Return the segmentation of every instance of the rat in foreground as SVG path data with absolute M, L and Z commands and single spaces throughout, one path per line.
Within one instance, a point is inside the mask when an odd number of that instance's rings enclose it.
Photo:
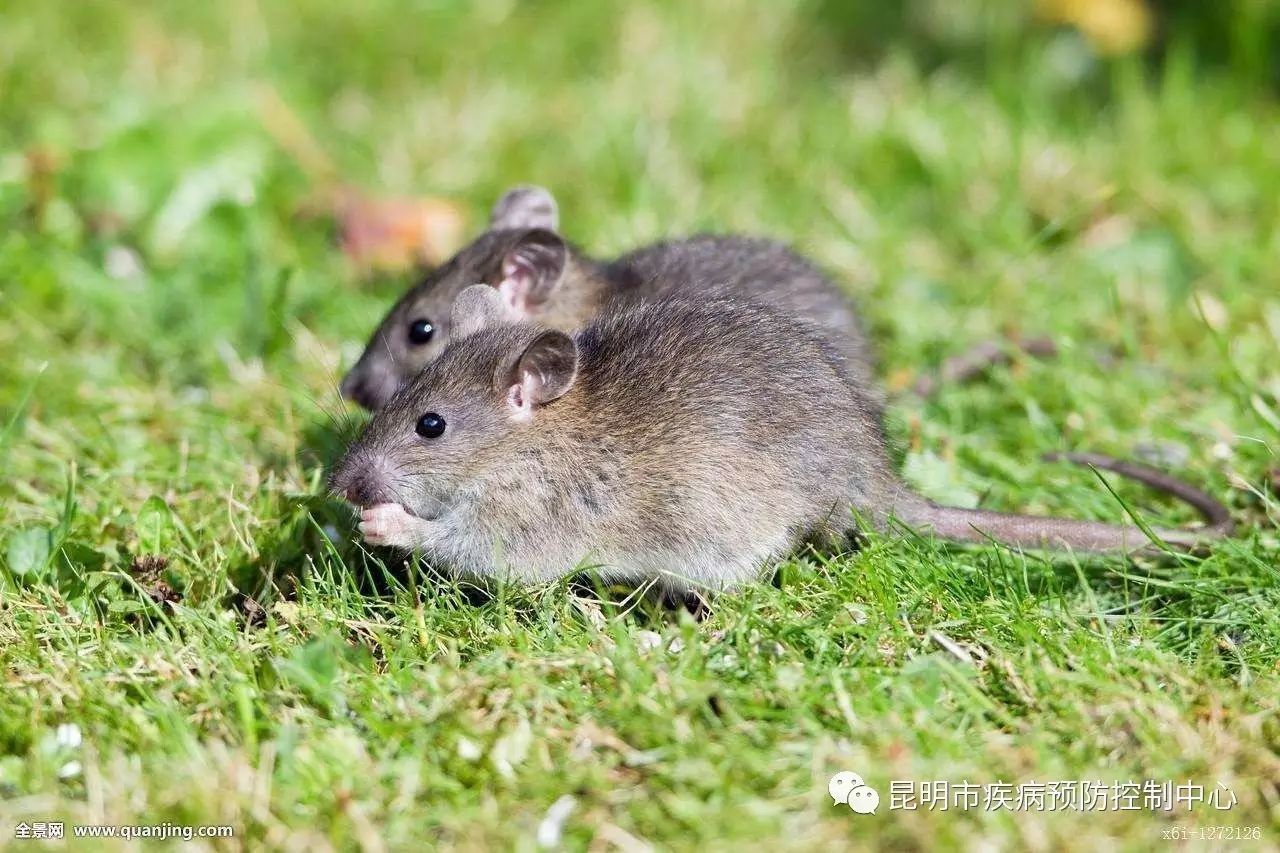
M 591 565 L 608 581 L 640 584 L 651 580 L 671 590 L 731 588 L 757 577 L 761 569 L 805 541 L 831 541 L 853 527 L 853 513 L 882 531 L 893 519 L 948 540 L 1089 551 L 1135 551 L 1149 544 L 1138 527 L 939 506 L 914 493 L 894 473 L 872 405 L 841 375 L 839 355 L 814 328 L 751 302 L 696 303 L 686 300 L 639 304 L 608 312 L 575 335 L 508 318 L 501 295 L 490 286 L 474 286 L 459 295 L 452 313 L 453 342 L 374 417 L 337 466 L 331 488 L 362 508 L 360 528 L 367 542 L 415 551 L 464 575 L 543 582 Z M 1231 531 L 1226 510 L 1201 492 L 1148 469 L 1129 465 L 1124 472 L 1192 501 L 1211 524 L 1196 531 L 1158 531 L 1168 543 L 1185 544 Z
M 489 229 L 441 267 L 431 272 L 394 305 L 370 339 L 362 356 L 341 382 L 342 395 L 373 411 L 383 406 L 397 390 L 440 354 L 455 332 L 450 317 L 452 303 L 464 288 L 483 281 L 500 294 L 504 317 L 511 320 L 531 320 L 564 332 L 581 329 L 607 306 L 673 295 L 754 299 L 828 332 L 842 371 L 879 410 L 884 404 L 876 379 L 874 354 L 852 305 L 838 287 L 806 260 L 776 241 L 738 236 L 701 236 L 650 245 L 605 263 L 579 253 L 559 235 L 557 203 L 546 189 L 525 185 L 506 192 L 493 207 Z

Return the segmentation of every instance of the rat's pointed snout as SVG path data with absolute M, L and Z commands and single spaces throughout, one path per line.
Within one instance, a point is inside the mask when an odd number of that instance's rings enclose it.
M 395 360 L 384 350 L 367 349 L 346 373 L 339 386 L 341 396 L 356 403 L 370 411 L 376 411 L 384 406 L 401 386 L 401 376 L 395 365 Z
M 350 467 L 346 464 L 348 458 L 344 457 L 330 474 L 327 484 L 329 493 L 344 500 L 348 499 L 348 486 L 351 479 Z
M 330 477 L 329 486 L 331 492 L 352 504 L 361 507 L 367 507 L 383 503 L 393 503 L 397 502 L 388 487 L 381 470 L 363 453 L 357 451 L 344 458 Z
M 342 380 L 339 387 L 340 394 L 344 399 L 355 400 L 355 395 L 359 388 L 360 381 L 357 372 L 353 369 L 346 374 Z
M 340 385 L 340 392 L 343 398 L 350 400 L 370 411 L 375 411 L 383 406 L 392 393 L 386 387 L 387 383 L 378 381 L 364 372 L 358 366 L 347 373 Z

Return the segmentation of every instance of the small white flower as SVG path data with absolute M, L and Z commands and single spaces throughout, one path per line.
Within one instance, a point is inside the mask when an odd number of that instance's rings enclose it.
M 55 742 L 58 746 L 73 749 L 78 748 L 82 743 L 82 734 L 80 728 L 74 722 L 58 725 L 55 731 Z
M 118 245 L 112 247 L 107 251 L 104 261 L 105 270 L 108 276 L 117 280 L 135 279 L 142 275 L 144 270 L 141 260 L 135 251 L 126 246 Z
M 457 752 L 459 757 L 467 761 L 476 761 L 480 759 L 483 753 L 479 745 L 469 739 L 464 737 L 460 737 L 457 742 Z
M 577 799 L 570 795 L 563 795 L 554 802 L 548 809 L 537 830 L 536 839 L 539 846 L 543 848 L 554 848 L 560 845 L 564 824 L 575 809 L 577 804 Z
M 635 643 L 637 650 L 643 653 L 651 651 L 662 646 L 662 636 L 656 632 L 649 630 L 644 630 L 637 633 L 635 637 Z
M 60 779 L 66 779 L 74 777 L 80 774 L 82 769 L 81 762 L 74 760 L 66 763 L 60 767 L 57 774 Z

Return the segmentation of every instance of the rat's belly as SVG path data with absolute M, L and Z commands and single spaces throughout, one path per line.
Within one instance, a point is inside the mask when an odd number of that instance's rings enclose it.
M 765 566 L 789 553 L 795 546 L 794 526 L 777 517 L 764 524 L 753 513 L 743 513 L 732 522 L 710 525 L 674 545 L 664 531 L 594 529 L 588 532 L 559 529 L 525 529 L 520 536 L 510 530 L 496 531 L 477 521 L 452 520 L 429 550 L 429 554 L 457 572 L 485 578 L 501 578 L 524 583 L 548 582 L 583 571 L 596 572 L 605 582 L 637 585 L 652 583 L 671 590 L 726 590 L 756 579 Z

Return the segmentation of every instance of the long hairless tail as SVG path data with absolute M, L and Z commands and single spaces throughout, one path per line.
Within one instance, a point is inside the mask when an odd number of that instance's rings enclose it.
M 1067 549 L 1090 552 L 1130 552 L 1146 549 L 1153 545 L 1145 532 L 1135 525 L 1014 514 L 943 506 L 923 502 L 899 514 L 905 522 L 945 539 L 964 542 L 985 542 L 993 540 L 1007 545 L 1031 548 Z M 1205 517 L 1206 525 L 1198 529 L 1180 530 L 1150 528 L 1159 539 L 1170 545 L 1190 547 L 1209 539 L 1217 539 L 1232 535 L 1234 525 L 1225 506 L 1205 492 L 1154 468 L 1098 454 L 1084 453 L 1054 453 L 1044 457 L 1112 471 L 1183 500 Z
M 1205 527 L 1193 532 L 1203 535 L 1208 534 L 1224 538 L 1234 533 L 1234 523 L 1226 506 L 1212 496 L 1198 488 L 1169 474 L 1149 466 L 1094 453 L 1061 453 L 1053 452 L 1042 457 L 1047 461 L 1064 461 L 1111 471 L 1182 500 L 1202 515 L 1206 523 Z

